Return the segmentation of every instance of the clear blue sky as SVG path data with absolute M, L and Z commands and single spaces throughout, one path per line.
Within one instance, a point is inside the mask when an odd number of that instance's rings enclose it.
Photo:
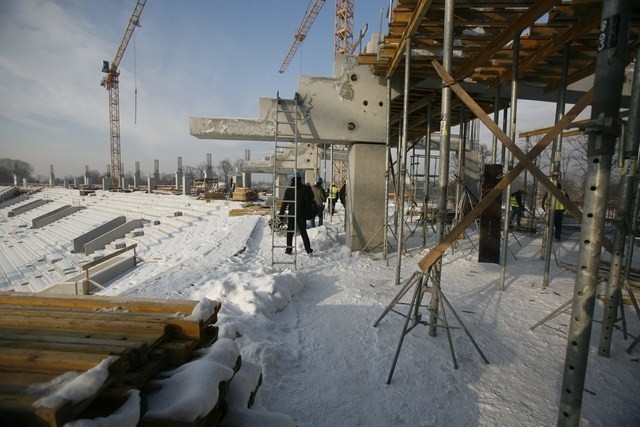
M 331 76 L 333 63 L 334 1 L 327 1 L 285 74 L 278 71 L 309 4 L 308 0 L 148 0 L 141 17 L 141 27 L 136 29 L 120 66 L 121 153 L 126 172 L 133 171 L 135 161 L 139 161 L 144 175 L 153 170 L 154 159 L 159 159 L 162 173 L 174 173 L 178 156 L 182 156 L 184 165 L 195 165 L 206 160 L 206 153 L 212 153 L 214 164 L 225 158 L 232 160 L 243 158 L 245 149 L 251 149 L 252 159 L 259 159 L 273 151 L 272 143 L 200 140 L 189 135 L 190 116 L 257 118 L 259 97 L 294 96 L 299 75 Z M 136 4 L 136 0 L 2 0 L 0 4 L 0 157 L 24 160 L 34 165 L 34 175 L 49 176 L 49 165 L 54 165 L 56 177 L 82 175 L 85 165 L 104 173 L 110 160 L 108 108 L 108 92 L 99 85 L 103 60 L 112 60 Z M 388 7 L 388 0 L 355 0 L 355 33 L 369 23 L 369 36 L 379 28 L 380 11 Z M 137 121 L 134 125 L 134 88 L 137 84 Z

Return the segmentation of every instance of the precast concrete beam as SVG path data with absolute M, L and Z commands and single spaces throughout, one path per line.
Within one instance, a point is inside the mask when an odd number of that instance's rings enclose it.
M 284 147 L 284 153 L 278 154 L 278 164 L 277 169 L 282 170 L 288 169 L 292 171 L 295 169 L 302 170 L 318 170 L 320 166 L 319 162 L 324 159 L 328 159 L 329 155 L 320 146 L 310 143 L 298 144 L 297 166 L 295 160 L 295 145 L 293 144 L 289 147 Z M 274 156 L 270 155 L 261 160 L 245 160 L 239 171 L 245 173 L 272 173 L 274 169 Z M 333 153 L 333 161 L 347 162 L 347 156 L 345 152 Z
M 336 55 L 333 77 L 300 76 L 298 82 L 297 129 L 299 142 L 318 144 L 348 144 L 359 142 L 384 144 L 386 132 L 387 89 L 385 80 L 373 75 L 368 65 L 358 65 L 356 56 L 346 55 Z M 257 119 L 219 118 L 190 117 L 190 134 L 200 139 L 273 141 L 276 127 L 275 117 L 278 106 L 278 98 L 261 98 L 259 104 L 259 115 Z M 284 141 L 294 141 L 293 117 L 288 123 L 279 123 L 278 138 Z M 293 103 L 296 101 L 280 99 L 280 103 Z M 290 105 L 284 110 L 294 111 Z

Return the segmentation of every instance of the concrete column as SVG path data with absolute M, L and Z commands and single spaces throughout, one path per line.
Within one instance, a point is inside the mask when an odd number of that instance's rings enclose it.
M 121 183 L 120 187 L 121 187 L 122 190 L 126 190 L 128 189 L 128 185 L 127 180 L 125 176 L 122 176 L 120 181 Z
M 353 251 L 358 251 L 364 248 L 366 252 L 380 252 L 383 248 L 385 235 L 384 230 L 384 219 L 380 212 L 384 212 L 385 202 L 385 177 L 384 173 L 385 167 L 385 145 L 353 144 L 348 150 L 348 166 L 349 170 L 346 195 L 346 214 L 347 218 L 346 225 L 346 244 Z
M 182 183 L 183 195 L 191 195 L 191 177 L 189 176 L 183 176 L 182 179 Z
M 159 160 L 155 159 L 157 160 L 154 160 L 154 171 L 153 175 L 154 183 L 158 183 L 160 179 L 159 166 Z
M 242 172 L 242 186 L 246 188 L 251 188 L 251 173 L 246 172 Z M 250 160 L 250 150 L 246 148 L 245 152 L 245 156 L 244 158 L 245 162 Z M 317 151 L 317 147 L 316 145 L 316 149 Z
M 111 182 L 111 177 L 109 176 L 105 176 L 104 178 L 103 176 L 102 182 L 103 190 L 106 191 L 110 190 Z
M 175 176 L 175 189 L 179 189 L 183 181 L 183 172 L 182 161 L 182 157 L 179 156 L 177 162 L 177 170 Z
M 142 181 L 141 182 L 140 163 L 141 162 L 137 161 L 135 163 L 134 182 L 134 188 L 138 189 L 140 185 Z
M 149 194 L 153 193 L 153 191 L 155 187 L 155 182 L 156 182 L 153 177 L 148 177 L 147 182 L 147 191 Z
M 64 188 L 69 188 L 69 180 L 65 178 L 63 181 L 63 184 Z
M 26 188 L 27 186 L 27 182 L 26 178 L 23 178 L 22 181 L 23 187 Z

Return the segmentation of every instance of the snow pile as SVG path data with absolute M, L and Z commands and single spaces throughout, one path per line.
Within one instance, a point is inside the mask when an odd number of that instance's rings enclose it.
M 34 406 L 39 407 L 43 407 L 54 408 L 58 407 L 66 400 L 76 403 L 96 394 L 104 384 L 109 374 L 108 370 L 110 365 L 115 358 L 109 356 L 93 368 L 83 373 L 69 372 L 58 377 L 51 382 L 47 383 L 34 385 L 28 392 L 43 391 L 47 391 L 48 395 L 34 402 Z
M 219 391 L 219 382 L 228 381 L 235 375 L 233 370 L 239 353 L 238 346 L 234 341 L 226 339 L 219 339 L 205 352 L 199 353 L 200 357 L 173 370 L 162 374 L 167 377 L 158 381 L 153 384 L 160 386 L 160 390 L 151 393 L 147 396 L 148 408 L 145 418 L 191 422 L 204 417 L 212 411 L 218 401 Z

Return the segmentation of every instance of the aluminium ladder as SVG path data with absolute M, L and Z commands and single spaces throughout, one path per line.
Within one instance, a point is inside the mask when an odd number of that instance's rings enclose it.
M 288 247 L 282 240 L 282 230 L 278 216 L 280 206 L 283 201 L 285 189 L 294 188 L 294 207 L 297 207 L 298 198 L 297 189 L 290 186 L 290 176 L 298 171 L 298 142 L 299 138 L 298 125 L 298 120 L 302 120 L 300 113 L 298 92 L 295 95 L 293 100 L 281 99 L 278 92 L 274 119 L 275 125 L 275 133 L 274 138 L 275 146 L 273 160 L 273 202 L 271 215 L 272 247 L 272 266 L 279 264 L 292 265 L 296 269 L 297 259 L 296 237 L 298 233 L 296 217 L 287 213 L 281 217 L 284 221 L 284 227 L 286 231 L 286 222 L 292 217 L 294 221 L 293 239 L 292 247 Z M 291 249 L 291 255 L 285 254 L 285 249 Z

